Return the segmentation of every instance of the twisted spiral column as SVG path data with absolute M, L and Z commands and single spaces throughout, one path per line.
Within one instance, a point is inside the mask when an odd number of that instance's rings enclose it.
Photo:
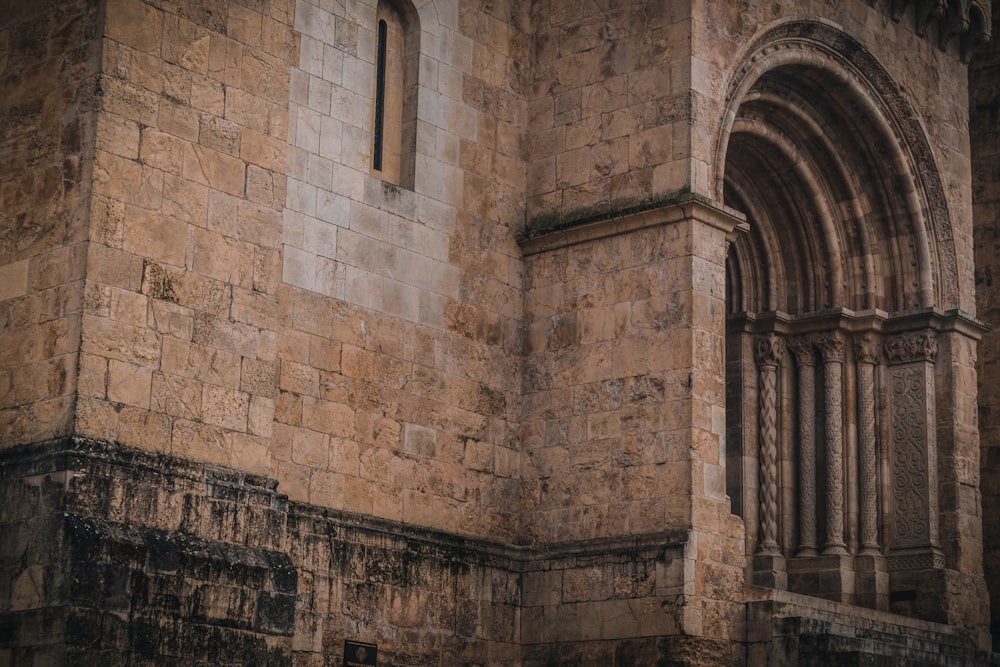
M 756 359 L 759 371 L 760 409 L 759 413 L 760 429 L 759 441 L 760 453 L 760 512 L 761 538 L 759 553 L 766 555 L 781 555 L 777 539 L 777 501 L 778 491 L 777 468 L 777 370 L 784 352 L 784 344 L 782 338 L 772 333 L 758 337 L 756 344 Z
M 856 355 L 858 366 L 859 410 L 860 502 L 860 537 L 862 554 L 874 554 L 879 552 L 878 521 L 877 457 L 876 448 L 874 375 L 878 357 L 879 342 L 874 334 L 866 333 L 856 341 Z

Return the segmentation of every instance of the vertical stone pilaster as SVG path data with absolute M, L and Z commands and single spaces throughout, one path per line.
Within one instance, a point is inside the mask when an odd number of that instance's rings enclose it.
M 827 555 L 847 554 L 844 537 L 844 442 L 842 412 L 843 370 L 845 344 L 841 334 L 831 333 L 817 338 L 817 344 L 822 354 L 824 366 L 824 403 L 825 425 L 824 433 L 826 490 L 825 497 L 826 518 L 825 525 L 826 529 L 823 553 Z
M 808 336 L 790 340 L 788 346 L 794 355 L 798 366 L 799 393 L 798 400 L 799 430 L 799 545 L 797 556 L 808 557 L 816 556 L 818 543 L 816 528 L 817 523 L 816 498 L 816 462 L 815 417 L 816 406 L 815 391 L 815 365 L 814 346 Z
M 934 365 L 937 352 L 936 335 L 930 331 L 919 331 L 894 336 L 886 341 L 885 350 L 889 366 L 890 431 L 892 435 L 892 480 L 893 508 L 890 555 L 892 569 L 899 570 L 935 568 L 943 566 L 938 537 L 938 515 Z

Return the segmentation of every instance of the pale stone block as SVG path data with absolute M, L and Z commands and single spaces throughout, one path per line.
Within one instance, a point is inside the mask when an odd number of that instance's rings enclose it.
M 311 290 L 315 290 L 316 284 L 316 255 L 291 246 L 285 245 L 283 253 L 283 263 L 282 278 L 285 283 Z
M 166 451 L 169 447 L 171 430 L 170 419 L 165 415 L 143 409 L 125 406 L 120 412 L 119 427 L 119 438 L 122 443 L 140 447 L 154 451 Z
M 139 155 L 139 146 L 140 132 L 138 123 L 110 113 L 98 116 L 97 128 L 96 147 L 101 150 L 130 159 L 136 159 Z
M 105 27 L 106 34 L 109 38 L 127 45 L 137 50 L 153 54 L 160 54 L 163 32 L 163 17 L 162 12 L 137 0 L 111 0 L 105 10 L 107 17 Z
M 163 172 L 97 149 L 94 167 L 94 190 L 96 194 L 133 204 L 151 210 L 159 210 L 162 200 L 162 192 Z
M 77 389 L 81 396 L 101 398 L 105 396 L 107 388 L 107 370 L 108 360 L 102 357 L 86 354 L 80 354 L 79 376 L 77 380 Z M 0 401 L 5 401 L 4 397 L 8 395 L 3 388 L 4 380 L 8 376 L 0 373 Z M 10 403 L 2 402 L 6 405 Z M 9 392 L 9 385 L 7 391 Z
M 309 87 L 306 105 L 311 109 L 323 115 L 327 114 L 332 104 L 333 84 L 320 76 L 321 72 L 317 72 L 315 76 L 311 76 L 309 80 Z M 322 66 L 320 61 L 319 67 L 321 70 Z
M 163 372 L 235 389 L 239 388 L 241 373 L 241 357 L 230 352 L 207 346 L 194 344 L 164 335 L 162 361 L 160 367 Z
M 175 219 L 139 207 L 129 206 L 126 210 L 124 221 L 123 249 L 134 254 L 151 258 L 158 261 L 178 267 L 183 267 L 185 263 L 186 239 L 188 225 Z
M 286 206 L 294 210 L 314 217 L 316 213 L 317 188 L 309 183 L 297 180 L 290 180 L 288 184 Z
M 150 401 L 152 381 L 152 368 L 122 361 L 111 359 L 108 365 L 108 399 L 115 402 L 148 409 L 150 405 Z
M 343 76 L 344 52 L 329 44 L 324 44 L 323 59 L 322 77 L 327 81 L 335 85 L 340 86 L 342 82 Z
M 27 294 L 29 269 L 29 261 L 25 259 L 0 266 L 0 301 L 11 299 L 23 296 Z
M 383 282 L 383 291 L 382 302 L 383 308 L 386 313 L 398 316 L 411 321 L 418 321 L 420 313 L 420 290 L 406 284 L 386 278 Z
M 346 276 L 345 295 L 345 301 L 375 310 L 380 310 L 383 293 L 382 284 L 383 280 L 382 276 L 351 266 L 346 266 L 345 271 Z
M 307 397 L 303 399 L 302 424 L 307 428 L 320 432 L 329 434 L 335 437 L 348 438 L 353 437 L 355 432 L 355 411 L 346 405 Z
M 407 423 L 404 427 L 403 444 L 404 450 L 408 453 L 418 456 L 433 458 L 437 452 L 437 431 L 432 429 L 415 424 Z
M 202 383 L 194 379 L 158 372 L 154 372 L 152 379 L 152 384 L 150 405 L 151 409 L 171 416 L 194 420 L 199 420 L 201 416 L 202 394 Z
M 192 227 L 189 234 L 189 243 L 187 263 L 194 272 L 225 282 L 229 282 L 247 288 L 252 288 L 255 255 L 253 246 L 211 231 Z
M 363 480 L 355 477 L 344 477 L 344 510 L 349 511 L 366 513 L 370 514 L 373 510 L 373 495 L 371 487 L 367 480 Z
M 249 405 L 249 396 L 244 392 L 224 387 L 206 384 L 202 392 L 202 418 L 206 423 L 237 431 L 246 431 Z
M 267 437 L 259 437 L 259 434 L 232 433 L 231 439 L 233 467 L 253 474 L 266 475 L 271 474 L 271 467 L 270 444 Z
M 233 195 L 242 196 L 244 192 L 245 178 L 245 163 L 241 160 L 217 151 L 196 145 L 185 144 L 182 151 L 183 159 L 183 175 L 197 182 Z
M 317 199 L 318 201 L 319 194 L 330 190 L 332 183 L 332 173 L 333 161 L 315 154 L 310 154 L 307 163 L 307 181 L 318 188 Z

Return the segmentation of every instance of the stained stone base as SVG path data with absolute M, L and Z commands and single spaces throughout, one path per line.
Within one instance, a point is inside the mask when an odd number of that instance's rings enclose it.
M 778 665 L 795 665 L 799 667 L 866 666 L 892 667 L 961 665 L 1000 666 L 1000 655 L 979 650 L 971 639 L 955 633 L 949 626 L 889 613 L 826 601 L 786 591 L 751 589 L 748 594 L 757 598 L 747 604 L 747 652 L 745 664 L 751 667 Z
M 376 643 L 383 665 L 507 665 L 525 667 L 629 665 L 739 666 L 746 665 L 1000 665 L 949 627 L 774 590 L 729 586 L 730 570 L 698 571 L 685 531 L 544 545 L 522 546 L 489 542 L 291 502 L 266 478 L 73 437 L 0 452 L 0 665 L 198 665 L 211 664 L 274 665 L 340 665 L 345 639 Z M 817 581 L 843 582 L 846 563 L 817 558 L 810 573 L 793 568 L 795 577 L 815 576 Z M 751 599 L 699 598 L 691 593 L 699 575 Z M 785 575 L 782 558 L 759 560 L 774 583 Z
M 787 589 L 786 559 L 780 555 L 759 554 L 753 557 L 753 585 L 782 590 Z
M 836 554 L 792 559 L 787 563 L 789 584 L 788 590 L 837 602 L 852 603 L 856 587 L 856 576 L 853 559 L 847 555 Z
M 928 550 L 923 552 L 915 553 L 889 554 L 888 563 L 890 585 L 889 602 L 891 611 L 933 621 L 947 621 L 947 610 L 941 601 L 947 599 L 948 585 L 943 556 L 937 551 Z
M 855 570 L 856 590 L 854 604 L 881 611 L 889 611 L 889 577 L 887 560 L 884 556 L 876 554 L 857 556 L 855 560 Z

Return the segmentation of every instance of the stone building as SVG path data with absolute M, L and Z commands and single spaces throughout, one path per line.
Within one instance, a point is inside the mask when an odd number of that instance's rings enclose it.
M 7 0 L 0 15 L 0 665 L 341 665 L 356 641 L 383 665 L 565 665 L 1000 664 L 990 651 L 1000 616 L 1000 382 L 1000 280 L 1000 47 L 990 43 L 1000 8 L 979 0 Z

